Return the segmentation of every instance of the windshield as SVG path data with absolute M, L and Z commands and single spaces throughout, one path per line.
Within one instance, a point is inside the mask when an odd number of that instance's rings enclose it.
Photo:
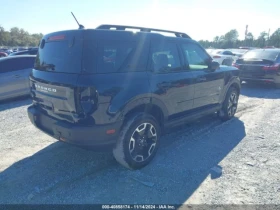
M 246 59 L 261 59 L 272 60 L 272 61 L 276 60 L 278 56 L 280 51 L 275 51 L 259 50 L 253 50 L 251 51 L 250 51 L 243 55 L 243 58 Z

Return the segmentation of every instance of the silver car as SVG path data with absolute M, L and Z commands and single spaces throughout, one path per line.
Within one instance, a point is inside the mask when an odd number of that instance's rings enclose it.
M 34 65 L 36 55 L 23 55 L 21 56 L 15 56 L 0 58 L 0 100 L 3 100 L 20 96 L 28 95 L 30 91 L 29 84 L 29 76 L 32 69 Z

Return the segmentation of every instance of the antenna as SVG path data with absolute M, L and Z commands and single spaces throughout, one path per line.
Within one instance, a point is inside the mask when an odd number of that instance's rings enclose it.
M 74 14 L 73 13 L 72 11 L 71 13 L 72 15 L 79 26 L 79 29 L 84 29 L 84 26 L 80 24 L 79 23 L 76 18 Z

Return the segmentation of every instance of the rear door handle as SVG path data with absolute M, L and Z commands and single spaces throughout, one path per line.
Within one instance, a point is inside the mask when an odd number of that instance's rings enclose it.
M 197 81 L 202 82 L 202 81 L 206 81 L 206 77 L 198 77 Z

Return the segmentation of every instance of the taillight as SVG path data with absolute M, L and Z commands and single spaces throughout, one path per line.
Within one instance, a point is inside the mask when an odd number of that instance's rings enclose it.
M 240 69 L 240 65 L 236 63 L 234 63 L 231 65 L 237 68 Z
M 91 87 L 87 87 L 85 88 L 79 88 L 77 89 L 78 93 L 78 103 L 80 107 L 80 112 L 81 112 L 87 115 L 90 114 L 96 109 L 97 105 L 97 92 L 95 88 Z
M 215 56 L 212 57 L 214 58 L 221 58 L 221 56 L 219 56 L 215 55 Z
M 280 64 L 275 64 L 273 65 L 269 65 L 265 66 L 264 65 L 262 69 L 265 70 L 279 70 L 280 68 Z

